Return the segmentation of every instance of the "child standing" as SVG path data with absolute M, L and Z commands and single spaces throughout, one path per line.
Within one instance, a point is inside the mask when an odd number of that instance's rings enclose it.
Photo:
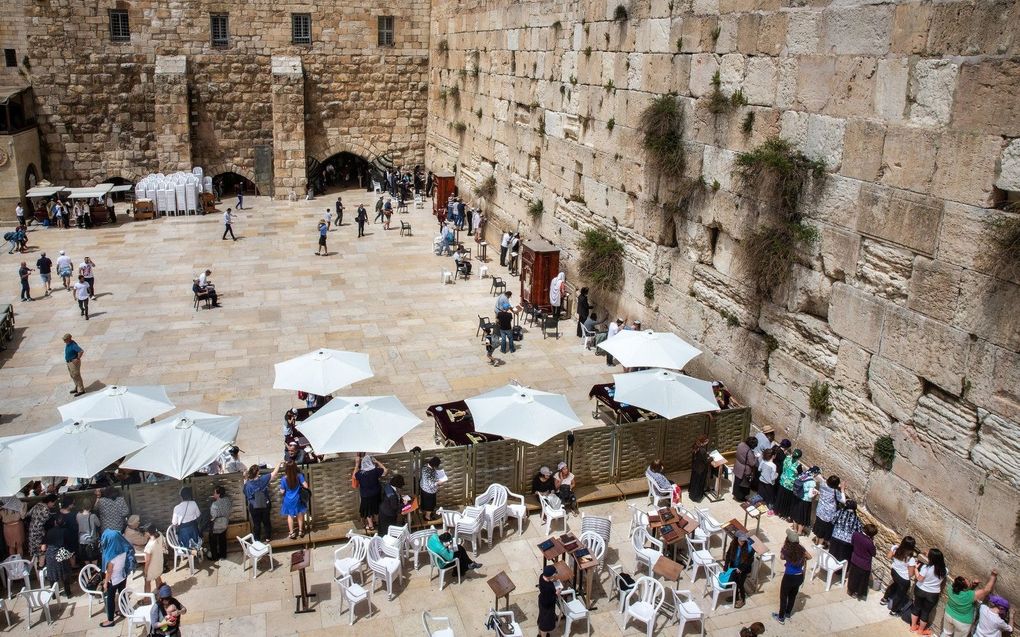
M 490 327 L 485 327 L 482 339 L 485 346 L 486 353 L 489 364 L 495 366 L 497 361 L 493 358 L 493 354 L 495 347 L 495 338 Z

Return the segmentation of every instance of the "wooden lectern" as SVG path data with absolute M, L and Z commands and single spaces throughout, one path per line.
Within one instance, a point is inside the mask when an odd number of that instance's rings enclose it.
M 550 311 L 549 291 L 552 280 L 559 274 L 559 249 L 547 241 L 541 240 L 530 240 L 523 243 L 522 249 L 521 290 L 521 299 L 544 311 Z

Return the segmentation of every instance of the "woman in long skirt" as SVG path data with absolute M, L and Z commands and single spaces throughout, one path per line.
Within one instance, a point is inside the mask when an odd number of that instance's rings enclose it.
M 709 472 L 711 465 L 708 450 L 709 438 L 705 435 L 700 435 L 696 440 L 692 448 L 692 455 L 691 476 L 688 490 L 688 494 L 691 500 L 695 502 L 701 502 L 704 496 Z
M 785 519 L 790 519 L 794 505 L 797 500 L 793 492 L 794 481 L 800 472 L 799 458 L 803 455 L 800 449 L 795 449 L 792 454 L 783 461 L 782 469 L 780 474 L 774 510 L 776 514 Z

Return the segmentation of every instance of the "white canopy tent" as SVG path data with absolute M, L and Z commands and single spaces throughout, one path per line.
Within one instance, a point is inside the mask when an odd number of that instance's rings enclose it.
M 31 198 L 38 197 L 50 197 L 66 190 L 67 188 L 63 186 L 37 186 L 30 189 L 26 192 L 26 195 Z
M 598 348 L 610 354 L 626 367 L 651 367 L 680 370 L 691 360 L 702 353 L 701 351 L 672 333 L 666 332 L 623 330 L 599 344 Z
M 137 429 L 145 443 L 145 447 L 128 456 L 120 466 L 126 468 L 157 473 L 181 480 L 191 475 L 210 463 L 235 441 L 240 421 L 240 417 L 230 417 L 190 410 L 186 410 L 178 414 Z
M 102 183 L 92 187 L 72 188 L 68 188 L 68 198 L 74 199 L 85 198 L 103 198 L 114 186 L 109 183 Z

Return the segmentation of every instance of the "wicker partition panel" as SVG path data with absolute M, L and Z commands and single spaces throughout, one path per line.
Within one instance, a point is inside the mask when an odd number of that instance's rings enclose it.
M 517 488 L 521 494 L 531 494 L 532 479 L 542 466 L 546 466 L 555 471 L 557 464 L 566 458 L 567 447 L 566 436 L 562 435 L 550 439 L 538 446 L 522 443 L 522 466 Z
M 471 501 L 486 490 L 490 484 L 495 483 L 501 484 L 512 490 L 516 489 L 519 465 L 519 442 L 515 440 L 501 440 L 473 445 L 474 461 L 474 475 L 470 497 Z
M 358 491 L 351 487 L 350 478 L 353 462 L 333 461 L 309 465 L 305 472 L 312 492 L 311 514 L 316 527 L 354 520 L 358 517 L 360 501 Z
M 737 445 L 748 436 L 750 425 L 750 408 L 739 408 L 735 409 L 725 410 L 714 416 L 708 426 L 708 434 L 712 442 L 711 444 L 722 453 L 735 452 Z
M 142 524 L 154 523 L 163 531 L 170 525 L 173 509 L 180 501 L 179 492 L 184 483 L 176 480 L 170 480 L 163 482 L 131 485 L 124 490 L 132 513 L 140 516 Z
M 229 520 L 231 523 L 242 522 L 247 519 L 243 492 L 243 474 L 238 473 L 209 476 L 196 476 L 190 479 L 189 483 L 193 489 L 195 500 L 203 511 L 207 512 L 210 504 L 213 489 L 217 486 L 223 486 L 231 503 L 231 511 Z
M 575 475 L 578 486 L 588 486 L 613 482 L 613 476 L 614 450 L 616 442 L 616 427 L 609 427 L 587 428 L 575 431 L 575 441 L 572 454 L 572 463 L 571 470 Z
M 423 451 L 420 460 L 421 467 L 433 456 L 437 456 L 441 459 L 442 463 L 440 468 L 446 472 L 448 479 L 439 489 L 437 496 L 437 504 L 441 507 L 458 507 L 468 502 L 469 484 L 472 474 L 472 468 L 469 463 L 471 447 L 465 446 L 459 446 L 446 448 Z
M 692 464 L 692 448 L 696 438 L 707 431 L 708 416 L 701 414 L 694 414 L 669 420 L 664 425 L 664 440 L 661 458 L 667 473 L 678 471 L 689 470 Z
M 418 464 L 417 457 L 409 452 L 403 452 L 390 454 L 373 455 L 374 458 L 385 466 L 388 472 L 384 482 L 388 481 L 393 476 L 398 474 L 404 477 L 405 483 L 405 493 L 411 493 L 413 487 L 415 488 L 420 478 L 417 470 Z
M 616 478 L 618 482 L 643 477 L 649 464 L 659 456 L 659 446 L 664 420 L 654 420 L 629 423 L 617 427 L 617 455 Z

